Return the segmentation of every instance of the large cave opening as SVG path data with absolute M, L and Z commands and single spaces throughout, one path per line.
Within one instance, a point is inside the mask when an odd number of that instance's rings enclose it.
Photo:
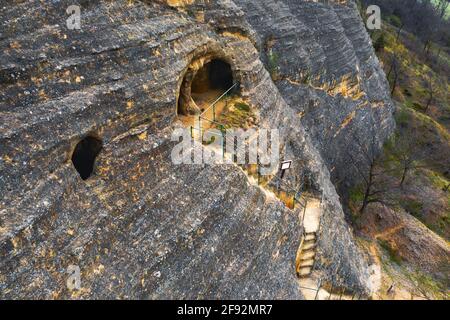
M 241 74 L 238 66 L 230 64 L 228 60 L 208 55 L 193 60 L 188 67 L 181 80 L 177 105 L 177 114 L 178 118 L 186 128 L 190 128 L 192 138 L 201 140 L 208 145 L 216 139 L 205 138 L 205 134 L 210 129 L 216 129 L 215 135 L 219 135 L 222 139 L 224 133 L 227 129 L 234 128 L 247 129 L 258 125 L 258 115 L 255 108 L 242 95 L 242 88 L 239 79 Z
M 85 180 L 89 178 L 92 175 L 96 158 L 100 152 L 102 148 L 102 141 L 93 137 L 86 137 L 77 144 L 75 148 L 71 159 L 74 166 L 77 171 L 82 179 Z
M 204 61 L 193 63 L 185 75 L 181 86 L 179 99 L 178 102 L 178 115 L 186 116 L 193 115 L 197 115 L 204 111 L 211 103 L 227 90 L 233 86 L 234 82 L 232 69 L 229 63 L 219 59 L 212 59 L 211 61 L 204 63 Z
M 201 94 L 209 91 L 216 90 L 221 90 L 225 91 L 233 85 L 233 77 L 231 67 L 229 64 L 221 60 L 212 60 L 212 61 L 203 66 L 197 73 L 192 83 L 192 94 Z

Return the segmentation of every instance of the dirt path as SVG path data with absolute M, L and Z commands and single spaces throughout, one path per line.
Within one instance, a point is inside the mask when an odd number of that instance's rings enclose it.
M 401 229 L 405 227 L 405 225 L 406 224 L 402 223 L 397 226 L 390 228 L 388 228 L 382 232 L 378 233 L 377 232 L 374 236 L 375 239 L 378 239 L 386 237 L 393 234 L 397 232 Z
M 372 242 L 369 246 L 369 252 L 375 263 L 375 267 L 377 268 L 377 272 L 373 274 L 373 279 L 372 279 L 374 287 L 381 288 L 382 278 L 382 274 L 381 267 L 382 263 L 380 257 L 380 253 L 377 245 L 376 240 L 385 238 L 391 235 L 396 233 L 406 226 L 402 223 L 397 226 L 385 229 L 383 232 L 380 232 L 373 235 L 374 240 Z M 379 300 L 386 298 L 388 296 L 381 297 L 379 292 L 376 292 L 372 298 Z M 401 291 L 401 299 L 405 298 L 409 293 L 405 291 L 406 295 Z M 391 299 L 393 297 L 388 297 Z
M 202 94 L 191 94 L 196 104 L 202 112 L 207 111 L 201 116 L 206 119 L 213 120 L 214 118 L 213 109 L 215 109 L 215 118 L 217 119 L 219 115 L 223 112 L 227 104 L 226 99 L 222 99 L 216 103 L 214 108 L 210 107 L 215 100 L 220 97 L 223 92 L 219 90 L 212 90 Z M 187 116 L 183 115 L 179 115 L 179 118 L 183 123 L 186 127 L 194 126 L 195 122 L 198 118 L 199 115 L 189 115 Z M 202 129 L 205 130 L 209 129 L 212 125 L 212 123 L 206 120 L 202 120 Z
M 320 221 L 321 211 L 320 199 L 310 198 L 309 198 L 307 202 L 304 219 L 304 224 L 305 232 L 308 233 L 317 232 L 319 228 Z

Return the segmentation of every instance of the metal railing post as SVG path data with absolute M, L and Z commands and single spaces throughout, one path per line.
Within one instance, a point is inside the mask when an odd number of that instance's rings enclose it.
M 225 134 L 222 132 L 221 131 L 222 135 L 222 147 L 223 161 L 225 161 L 226 146 L 225 142 L 226 144 L 226 139 L 225 141 L 226 137 Z
M 203 143 L 202 130 L 201 116 L 200 114 L 198 118 L 199 124 L 199 131 L 200 143 Z
M 257 182 L 259 186 L 260 184 L 260 180 L 261 176 L 260 171 L 260 167 L 259 152 L 257 155 Z
M 305 203 L 302 217 L 301 225 L 303 226 L 306 212 L 306 209 L 308 201 L 309 200 L 305 199 Z
M 346 289 L 341 289 L 340 299 L 338 300 L 342 300 L 343 294 L 345 290 Z
M 329 298 L 328 300 L 331 300 L 331 298 L 334 286 L 333 279 L 331 282 L 331 286 Z
M 314 300 L 317 300 L 319 293 L 322 281 L 322 279 L 319 279 L 318 287 L 317 290 Z
M 211 107 L 214 108 L 216 103 L 222 99 L 224 97 L 226 97 L 229 92 L 240 83 L 238 82 L 236 82 L 227 90 L 219 97 L 207 108 L 200 114 L 200 116 L 204 115 Z

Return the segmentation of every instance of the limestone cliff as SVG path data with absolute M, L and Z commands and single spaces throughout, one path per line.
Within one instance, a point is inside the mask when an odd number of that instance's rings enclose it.
M 1 1 L 0 11 L 0 298 L 239 298 L 302 299 L 295 275 L 295 259 L 302 228 L 296 213 L 249 181 L 244 172 L 236 165 L 198 166 L 172 164 L 170 157 L 172 148 L 171 133 L 179 125 L 177 107 L 184 78 L 193 62 L 208 55 L 223 59 L 230 64 L 241 93 L 257 110 L 262 128 L 280 128 L 284 154 L 304 163 L 312 178 L 312 184 L 321 195 L 324 208 L 319 238 L 322 271 L 338 273 L 349 288 L 369 294 L 371 290 L 369 266 L 362 251 L 356 246 L 344 216 L 331 176 L 343 178 L 347 173 L 341 146 L 351 145 L 351 131 L 356 130 L 364 136 L 368 121 L 374 121 L 381 141 L 390 133 L 393 123 L 385 79 L 353 2 L 324 4 L 306 1 L 124 1 L 81 1 L 81 31 L 66 28 L 67 7 L 78 1 Z M 102 148 L 96 160 L 93 177 L 82 181 L 71 160 L 76 144 L 88 135 L 102 141 Z M 66 285 L 68 265 L 80 266 L 82 278 L 82 290 L 70 291 Z M 278 56 L 277 66 L 272 65 L 273 53 Z

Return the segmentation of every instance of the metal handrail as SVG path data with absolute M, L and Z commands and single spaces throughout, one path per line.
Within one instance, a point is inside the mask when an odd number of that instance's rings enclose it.
M 200 115 L 199 118 L 200 119 L 210 122 L 214 124 L 216 124 L 220 125 L 225 126 L 225 124 L 223 124 L 214 120 L 211 120 L 204 117 Z
M 224 134 L 218 134 L 212 131 L 208 131 L 209 134 L 212 134 L 218 136 L 224 137 Z M 193 126 L 191 126 L 191 129 L 194 130 L 200 131 L 204 131 L 203 127 L 202 129 L 197 128 Z
M 309 290 L 316 291 L 318 290 L 318 288 L 314 288 L 306 287 L 300 285 L 297 287 L 301 287 L 300 288 Z
M 236 82 L 227 90 L 211 104 L 199 115 L 202 116 L 211 108 L 227 94 L 237 85 L 240 83 L 238 82 Z

